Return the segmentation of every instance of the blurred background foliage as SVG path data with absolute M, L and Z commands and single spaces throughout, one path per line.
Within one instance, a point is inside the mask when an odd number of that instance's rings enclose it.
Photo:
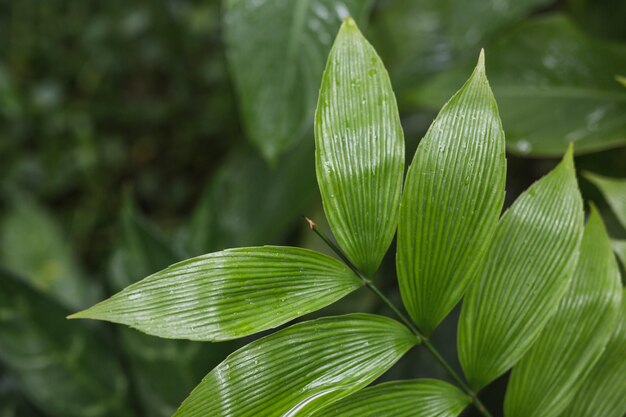
M 299 245 L 327 251 L 305 228 L 303 213 L 324 224 L 314 172 L 312 124 L 317 92 L 326 57 L 341 18 L 351 12 L 388 66 L 399 102 L 409 158 L 442 103 L 459 87 L 482 46 L 486 49 L 487 71 L 499 103 L 509 143 L 507 205 L 527 186 L 550 169 L 568 141 L 576 142 L 578 168 L 611 177 L 626 177 L 626 82 L 626 2 L 603 0 L 317 0 L 302 3 L 291 0 L 144 0 L 138 1 L 0 0 L 0 417 L 33 416 L 169 416 L 206 373 L 242 342 L 212 344 L 157 339 L 120 326 L 64 320 L 64 316 L 180 259 L 226 248 L 270 243 Z M 448 378 L 422 349 L 414 349 L 384 379 L 424 376 Z M 386 312 L 368 292 L 360 291 L 315 315 L 355 311 Z M 433 339 L 451 361 L 456 361 L 456 312 L 436 332 Z M 598 203 L 615 239 L 626 236 L 598 190 L 581 177 L 583 196 Z M 399 303 L 392 249 L 379 274 L 380 285 Z M 494 409 L 500 409 L 506 376 L 486 389 L 485 400 Z

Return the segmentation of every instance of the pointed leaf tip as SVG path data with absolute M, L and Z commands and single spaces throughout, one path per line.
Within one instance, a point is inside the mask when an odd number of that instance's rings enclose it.
M 485 72 L 485 57 L 484 48 L 481 48 L 481 50 L 479 54 L 479 57 L 478 62 L 476 67 L 477 69 L 478 70 L 483 73 Z
M 357 27 L 357 25 L 355 21 L 351 16 L 348 16 L 343 19 L 343 24 L 347 26 L 350 26 Z
M 495 237 L 490 241 L 484 263 L 465 297 L 459 323 L 459 358 L 471 388 L 480 389 L 504 373 L 519 361 L 533 344 L 557 307 L 569 284 L 578 255 L 583 229 L 583 206 L 576 180 L 571 154 L 567 154 L 563 162 L 523 193 L 504 214 L 497 225 Z
M 356 22 L 351 16 L 346 16 L 343 20 L 342 24 L 339 30 L 339 34 L 346 33 L 358 34 L 361 35 L 360 29 L 359 28 Z
M 91 319 L 96 318 L 90 313 L 93 313 L 93 310 L 101 303 L 98 303 L 91 307 L 66 316 L 66 319 L 72 320 L 77 319 Z
M 408 312 L 423 333 L 428 337 L 463 296 L 495 231 L 503 204 L 506 175 L 505 139 L 495 100 L 484 73 L 484 56 L 482 50 L 478 63 L 470 78 L 442 109 L 419 145 L 407 174 L 403 193 L 398 231 L 396 262 L 401 293 Z M 445 179 L 432 173 L 446 172 Z
M 561 164 L 565 167 L 574 171 L 575 166 L 574 161 L 574 148 L 573 143 L 569 143 L 568 147 L 562 159 L 560 164 Z
M 351 261 L 368 276 L 373 276 L 393 239 L 397 223 L 404 168 L 404 136 L 390 79 L 382 61 L 372 46 L 358 29 L 354 20 L 347 18 L 342 25 L 329 56 L 320 87 L 318 104 L 315 119 L 316 171 L 324 208 L 329 224 L 339 246 Z

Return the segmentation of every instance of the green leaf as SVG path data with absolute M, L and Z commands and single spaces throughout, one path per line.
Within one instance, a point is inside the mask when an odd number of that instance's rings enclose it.
M 272 246 L 231 249 L 194 258 L 178 263 L 139 282 L 130 286 L 108 299 L 84 311 L 75 314 L 69 318 L 91 318 L 129 325 L 148 334 L 169 338 L 211 341 L 227 340 L 241 337 L 278 326 L 290 320 L 328 305 L 360 287 L 363 283 L 350 269 L 336 259 L 306 249 Z
M 178 410 L 174 417 L 235 416 L 307 416 L 329 404 L 362 388 L 379 376 L 390 367 L 407 351 L 419 342 L 404 325 L 388 318 L 367 314 L 352 314 L 344 316 L 330 317 L 297 324 L 254 342 L 238 350 L 212 371 L 205 378 Z
M 194 256 L 227 248 L 277 243 L 310 205 L 316 192 L 313 149 L 313 141 L 300 144 L 283 158 L 275 167 L 271 168 L 250 148 L 238 148 L 231 153 L 212 179 L 202 197 L 202 201 L 196 209 L 183 237 L 185 249 Z
M 622 417 L 626 412 L 626 370 L 626 289 L 622 294 L 622 301 L 619 322 L 601 357 L 584 381 L 567 409 L 561 417 Z
M 613 240 L 613 249 L 619 259 L 624 267 L 625 269 L 626 267 L 626 240 L 615 240 L 617 239 Z
M 20 198 L 8 213 L 3 223 L 1 238 L 2 263 L 44 294 L 48 294 L 69 308 L 74 309 L 82 308 L 96 301 L 100 294 L 100 290 L 96 285 L 81 274 L 76 258 L 58 225 L 49 213 L 33 201 L 25 198 Z
M 622 291 L 619 269 L 612 251 L 611 243 L 599 213 L 593 206 L 582 240 L 578 261 L 571 283 L 557 310 L 532 347 L 514 368 L 508 385 L 504 407 L 506 417 L 541 417 L 558 416 L 572 400 L 585 375 L 589 372 L 602 353 L 615 328 L 620 311 Z
M 626 46 L 607 44 L 590 38 L 564 17 L 557 15 L 535 19 L 521 25 L 488 48 L 490 81 L 498 103 L 510 151 L 519 154 L 537 156 L 556 156 L 561 154 L 570 142 L 576 143 L 576 153 L 587 153 L 626 144 L 626 89 L 616 81 L 615 76 L 626 68 Z M 464 77 L 466 68 L 460 67 L 440 75 L 423 87 L 416 90 L 412 98 L 413 103 L 438 108 Z
M 614 178 L 606 177 L 589 172 L 585 172 L 583 176 L 592 183 L 600 190 L 623 227 L 626 228 L 626 178 Z
M 478 65 L 470 78 L 456 95 L 445 105 L 420 143 L 408 172 L 401 204 L 398 235 L 397 272 L 403 299 L 409 313 L 422 332 L 429 335 L 462 297 L 495 230 L 503 203 L 506 174 L 505 141 L 495 101 L 485 75 L 484 57 L 481 53 Z
M 340 24 L 341 18 L 350 15 L 360 18 L 368 11 L 370 0 L 344 0 L 340 2 L 333 0 L 264 0 L 260 1 L 236 0 L 224 0 L 224 33 L 227 56 L 239 100 L 244 125 L 249 139 L 269 161 L 276 162 L 281 154 L 310 128 L 315 106 L 316 96 L 326 57 L 330 49 L 333 36 Z
M 353 417 L 374 417 L 383 416 L 406 417 L 457 417 L 472 400 L 457 388 L 442 381 L 431 379 L 411 380 L 389 382 L 366 388 L 323 409 L 314 416 Z
M 373 48 L 363 36 L 352 19 L 346 19 L 340 29 L 328 59 L 321 86 L 316 116 L 315 132 L 316 140 L 316 170 L 324 207 L 331 228 L 340 246 L 346 253 L 352 262 L 370 277 L 375 273 L 395 234 L 401 192 L 404 161 L 404 139 L 394 94 L 384 65 Z
M 127 382 L 124 374 L 106 341 L 93 328 L 77 322 L 70 322 L 64 319 L 67 313 L 64 308 L 29 287 L 20 279 L 0 269 L 0 359 L 18 380 L 26 396 L 41 409 L 54 416 L 80 417 L 89 416 L 97 417 L 116 416 L 124 417 L 130 415 L 127 399 Z
M 120 343 L 127 357 L 135 388 L 142 406 L 143 415 L 147 417 L 170 417 L 189 393 L 205 375 L 207 369 L 218 364 L 233 348 L 230 344 L 218 343 L 207 344 L 182 340 L 171 340 L 153 337 L 125 327 L 119 327 Z M 110 278 L 116 291 L 176 261 L 177 257 L 155 225 L 136 211 L 131 201 L 127 199 L 122 209 L 119 235 L 122 242 L 111 261 Z
M 475 281 L 470 286 L 464 301 L 459 323 L 459 359 L 470 384 L 475 389 L 482 388 L 516 364 L 536 339 L 556 309 L 570 282 L 576 261 L 583 228 L 583 208 L 574 170 L 573 151 L 571 146 L 562 162 L 552 171 L 525 191 L 504 214 L 498 225 L 485 256 L 485 262 Z

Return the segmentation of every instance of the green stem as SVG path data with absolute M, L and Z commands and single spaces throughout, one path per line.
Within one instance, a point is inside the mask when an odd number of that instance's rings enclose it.
M 309 218 L 305 217 L 312 231 L 325 242 L 328 247 L 363 281 L 365 286 L 382 300 L 400 319 L 410 330 L 452 377 L 471 399 L 478 411 L 485 417 L 492 417 L 492 415 L 478 397 L 477 393 L 472 390 L 460 376 L 430 342 L 426 336 L 417 328 L 415 324 L 404 315 L 358 268 L 354 265 L 344 253 L 332 240 L 319 230 L 316 223 Z

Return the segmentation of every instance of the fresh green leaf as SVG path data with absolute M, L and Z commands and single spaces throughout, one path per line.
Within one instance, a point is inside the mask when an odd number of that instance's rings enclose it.
M 419 82 L 465 58 L 473 59 L 474 53 L 492 37 L 499 34 L 513 23 L 528 15 L 535 9 L 551 2 L 551 0 L 477 0 L 473 1 L 461 0 L 388 0 L 378 2 L 377 9 L 372 22 L 372 28 L 380 41 L 375 44 L 390 69 L 394 83 L 400 93 Z
M 398 211 L 401 195 L 404 160 L 404 138 L 394 94 L 384 65 L 373 48 L 363 36 L 352 19 L 348 18 L 343 23 L 330 53 L 322 81 L 315 122 L 316 149 L 316 170 L 324 207 L 331 228 L 340 246 L 346 253 L 352 262 L 370 277 L 375 273 L 394 236 L 398 218 Z
M 351 15 L 360 18 L 368 11 L 370 0 L 308 0 L 304 1 L 282 0 L 224 0 L 224 33 L 227 56 L 237 92 L 247 136 L 268 161 L 276 162 L 282 153 L 309 129 L 315 106 L 315 101 L 326 56 L 330 49 L 333 36 L 340 24 L 341 18 Z
M 350 269 L 336 259 L 306 249 L 272 246 L 231 249 L 194 258 L 178 263 L 139 282 L 130 286 L 108 299 L 84 311 L 75 314 L 70 318 L 86 318 L 104 320 L 128 325 L 149 334 L 167 338 L 213 341 L 227 340 L 241 337 L 278 326 L 290 320 L 328 305 L 360 287 L 363 283 Z
M 323 409 L 313 415 L 318 416 L 349 417 L 376 417 L 383 416 L 406 417 L 457 417 L 472 400 L 457 388 L 442 381 L 431 379 L 412 380 L 389 382 L 366 388 Z
M 619 259 L 624 267 L 625 269 L 626 267 L 626 240 L 613 240 L 613 249 Z
M 481 52 L 479 64 L 461 90 L 445 105 L 420 143 L 408 172 L 401 204 L 398 235 L 397 272 L 403 299 L 409 313 L 422 332 L 428 336 L 459 301 L 468 285 L 495 230 L 503 204 L 506 175 L 505 141 L 495 101 L 485 75 L 484 58 Z
M 626 178 L 611 178 L 598 175 L 590 172 L 584 173 L 584 177 L 598 187 L 607 201 L 610 207 L 624 228 L 626 228 Z
M 20 198 L 6 216 L 2 229 L 1 239 L 2 245 L 1 255 L 3 264 L 44 294 L 48 294 L 69 308 L 74 309 L 82 308 L 96 301 L 100 294 L 99 288 L 81 274 L 78 265 L 71 248 L 59 227 L 50 214 L 40 207 L 36 203 L 25 198 Z
M 185 340 L 171 340 L 153 337 L 125 327 L 118 328 L 120 335 L 120 344 L 129 359 L 129 364 L 144 417 L 170 417 L 189 393 L 198 383 L 210 368 L 218 364 L 234 348 L 227 344 L 214 343 L 209 345 Z M 177 257 L 155 225 L 151 223 L 138 212 L 128 198 L 122 209 L 119 235 L 122 243 L 111 260 L 110 277 L 115 289 L 119 290 L 128 285 L 177 261 Z
M 66 312 L 62 307 L 29 287 L 20 279 L 0 269 L 0 359 L 18 380 L 27 397 L 40 408 L 51 415 L 73 417 L 91 416 L 96 417 L 118 416 L 123 417 L 131 415 L 127 401 L 127 382 L 121 368 L 106 342 L 94 329 L 77 322 L 70 322 L 64 319 Z
M 601 357 L 584 381 L 567 409 L 560 417 L 622 417 L 626 412 L 626 370 L 626 290 L 622 295 L 622 303 L 619 322 Z
M 556 309 L 570 282 L 576 261 L 583 228 L 583 208 L 574 170 L 573 151 L 571 146 L 562 162 L 552 171 L 525 191 L 504 214 L 498 225 L 485 256 L 485 262 L 465 297 L 459 323 L 459 359 L 470 384 L 475 389 L 482 388 L 516 364 L 537 338 Z
M 359 390 L 379 376 L 390 367 L 408 350 L 419 342 L 404 325 L 388 318 L 367 314 L 352 314 L 343 316 L 329 317 L 297 324 L 254 342 L 233 353 L 221 364 L 208 374 L 182 405 L 173 417 L 236 416 L 307 416 L 329 404 Z
M 618 266 L 612 251 L 610 240 L 599 213 L 593 206 L 582 240 L 578 261 L 571 283 L 557 310 L 532 347 L 514 368 L 508 386 L 505 401 L 505 416 L 510 417 L 542 417 L 559 416 L 576 395 L 576 391 L 603 351 L 616 326 L 621 304 L 622 289 Z
M 201 203 L 195 211 L 185 233 L 183 246 L 193 256 L 216 251 L 231 247 L 249 246 L 270 243 L 278 243 L 288 229 L 309 207 L 315 193 L 315 181 L 313 140 L 299 145 L 285 156 L 274 168 L 270 168 L 253 150 L 246 148 L 239 148 L 232 152 L 214 176 L 203 195 Z
M 498 103 L 510 151 L 519 154 L 537 156 L 555 156 L 561 154 L 570 142 L 575 142 L 577 153 L 587 153 L 626 144 L 626 89 L 616 81 L 615 76 L 626 68 L 626 46 L 603 43 L 588 37 L 565 18 L 557 15 L 535 19 L 520 26 L 488 48 L 490 80 Z M 431 82 L 415 91 L 412 98 L 413 103 L 438 108 L 465 76 L 467 68 L 458 67 L 437 77 Z

